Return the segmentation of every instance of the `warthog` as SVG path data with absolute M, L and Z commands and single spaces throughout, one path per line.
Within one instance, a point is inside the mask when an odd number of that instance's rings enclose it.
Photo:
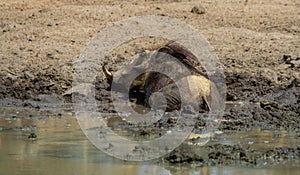
M 104 74 L 109 82 L 111 83 L 115 76 L 121 77 L 128 76 L 133 72 L 137 72 L 142 68 L 146 70 L 132 81 L 130 83 L 130 97 L 136 98 L 140 104 L 148 108 L 164 107 L 167 111 L 180 110 L 182 103 L 182 97 L 185 95 L 186 102 L 197 100 L 199 105 L 197 108 L 200 110 L 210 111 L 212 104 L 211 104 L 213 95 L 211 90 L 216 86 L 204 74 L 199 71 L 199 63 L 197 58 L 187 49 L 176 43 L 170 43 L 154 51 L 148 52 L 140 55 L 137 59 L 133 60 L 131 68 L 113 73 L 109 72 L 105 65 L 102 67 Z M 165 101 L 160 99 L 160 96 L 154 96 L 160 94 L 164 95 Z M 129 82 L 126 78 L 123 82 L 124 86 Z M 179 87 L 177 82 L 181 82 L 181 86 Z M 194 89 L 194 91 L 187 91 L 187 89 Z M 181 94 L 184 92 L 188 92 L 185 94 Z M 185 89 L 183 91 L 180 88 Z

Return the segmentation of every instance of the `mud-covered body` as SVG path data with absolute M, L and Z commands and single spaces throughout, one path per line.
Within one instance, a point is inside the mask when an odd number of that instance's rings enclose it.
M 193 104 L 196 99 L 199 105 L 197 109 L 211 110 L 211 95 L 213 83 L 204 75 L 198 70 L 199 64 L 198 59 L 187 49 L 176 43 L 171 43 L 157 50 L 150 52 L 143 56 L 144 58 L 140 57 L 136 60 L 133 61 L 133 70 L 138 70 L 141 66 L 146 67 L 150 70 L 138 76 L 132 81 L 130 86 L 131 94 L 138 93 L 143 100 L 143 105 L 150 108 L 165 108 L 167 111 L 180 110 L 184 98 L 185 103 L 189 103 Z M 165 101 L 152 97 L 155 92 L 164 95 Z M 103 68 L 106 77 L 111 81 L 113 77 L 111 73 L 104 67 Z M 125 76 L 131 73 L 126 71 L 124 72 L 115 72 L 120 76 Z M 154 60 L 155 64 L 149 65 Z M 169 56 L 169 60 L 165 58 Z M 181 67 L 177 65 L 183 65 Z M 148 58 L 150 59 L 143 59 Z

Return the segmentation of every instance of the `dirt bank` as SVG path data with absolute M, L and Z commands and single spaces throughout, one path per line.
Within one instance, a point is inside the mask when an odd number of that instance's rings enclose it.
M 1 0 L 0 5 L 0 100 L 2 106 L 13 105 L 39 108 L 39 101 L 45 101 L 50 103 L 57 102 L 61 103 L 70 102 L 70 98 L 61 96 L 72 87 L 73 59 L 78 57 L 92 37 L 100 30 L 108 24 L 137 15 L 164 15 L 176 18 L 187 23 L 197 29 L 203 34 L 213 47 L 225 69 L 227 89 L 227 103 L 224 120 L 218 128 L 223 131 L 236 131 L 254 128 L 259 128 L 273 130 L 282 129 L 296 132 L 299 137 L 300 109 L 300 25 L 299 17 L 300 3 L 296 0 L 262 0 L 240 1 L 236 0 L 216 1 L 161 0 L 151 1 L 141 1 L 137 0 L 127 1 L 120 0 L 112 1 L 69 0 L 55 1 L 46 0 L 37 2 L 33 0 L 21 2 L 17 0 Z M 141 41 L 125 46 L 113 53 L 107 63 L 115 69 L 117 64 L 122 64 L 123 60 L 137 53 L 142 49 L 150 49 L 157 48 L 163 41 L 149 40 L 151 41 Z M 97 100 L 109 102 L 107 87 L 103 75 L 99 72 L 97 88 Z M 202 7 L 199 13 L 190 12 L 194 6 Z M 284 150 L 274 149 L 271 154 L 281 154 Z M 295 155 L 299 156 L 299 148 L 292 148 L 298 151 Z M 11 101 L 20 100 L 17 104 Z M 222 154 L 210 155 L 214 157 Z M 241 149 L 233 147 L 232 149 Z

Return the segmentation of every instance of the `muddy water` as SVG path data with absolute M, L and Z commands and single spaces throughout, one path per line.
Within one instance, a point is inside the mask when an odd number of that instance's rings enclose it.
M 241 165 L 229 166 L 214 166 L 210 167 L 202 166 L 172 165 L 160 160 L 140 163 L 134 162 L 125 162 L 108 156 L 100 151 L 92 145 L 82 132 L 75 118 L 69 112 L 55 111 L 51 114 L 48 110 L 37 114 L 31 114 L 27 111 L 17 111 L 13 109 L 9 110 L 1 110 L 0 123 L 0 175 L 20 174 L 24 175 L 41 174 L 76 174 L 90 175 L 94 174 L 103 175 L 127 175 L 160 174 L 164 175 L 187 174 L 196 175 L 200 174 L 204 175 L 209 174 L 240 174 L 244 175 L 253 174 L 298 174 L 299 170 L 299 166 L 297 162 L 293 161 L 284 162 L 277 165 L 258 167 L 246 167 Z M 291 133 L 284 131 L 273 132 L 254 129 L 254 130 L 231 134 L 217 133 L 211 143 L 217 142 L 227 144 L 234 144 L 238 143 L 242 146 L 251 149 L 268 149 L 268 147 L 281 147 L 287 145 L 291 147 L 299 145 L 299 140 Z M 38 135 L 36 140 L 27 138 L 31 133 Z

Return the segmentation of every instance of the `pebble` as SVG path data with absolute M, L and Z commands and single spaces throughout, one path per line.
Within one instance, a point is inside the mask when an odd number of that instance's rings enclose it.
M 248 144 L 251 145 L 255 143 L 253 141 L 249 141 Z
M 283 55 L 283 60 L 285 64 L 289 64 L 291 68 L 300 68 L 300 57 L 288 55 Z
M 223 131 L 218 130 L 213 133 L 217 134 L 223 134 Z
M 201 6 L 194 6 L 191 11 L 192 13 L 199 14 L 205 14 L 205 9 Z
M 31 133 L 28 137 L 28 139 L 32 140 L 32 141 L 36 140 L 37 136 L 35 133 Z
M 25 71 L 27 72 L 24 72 L 24 77 L 27 79 L 31 79 L 31 80 L 35 78 L 35 76 L 29 72 Z

